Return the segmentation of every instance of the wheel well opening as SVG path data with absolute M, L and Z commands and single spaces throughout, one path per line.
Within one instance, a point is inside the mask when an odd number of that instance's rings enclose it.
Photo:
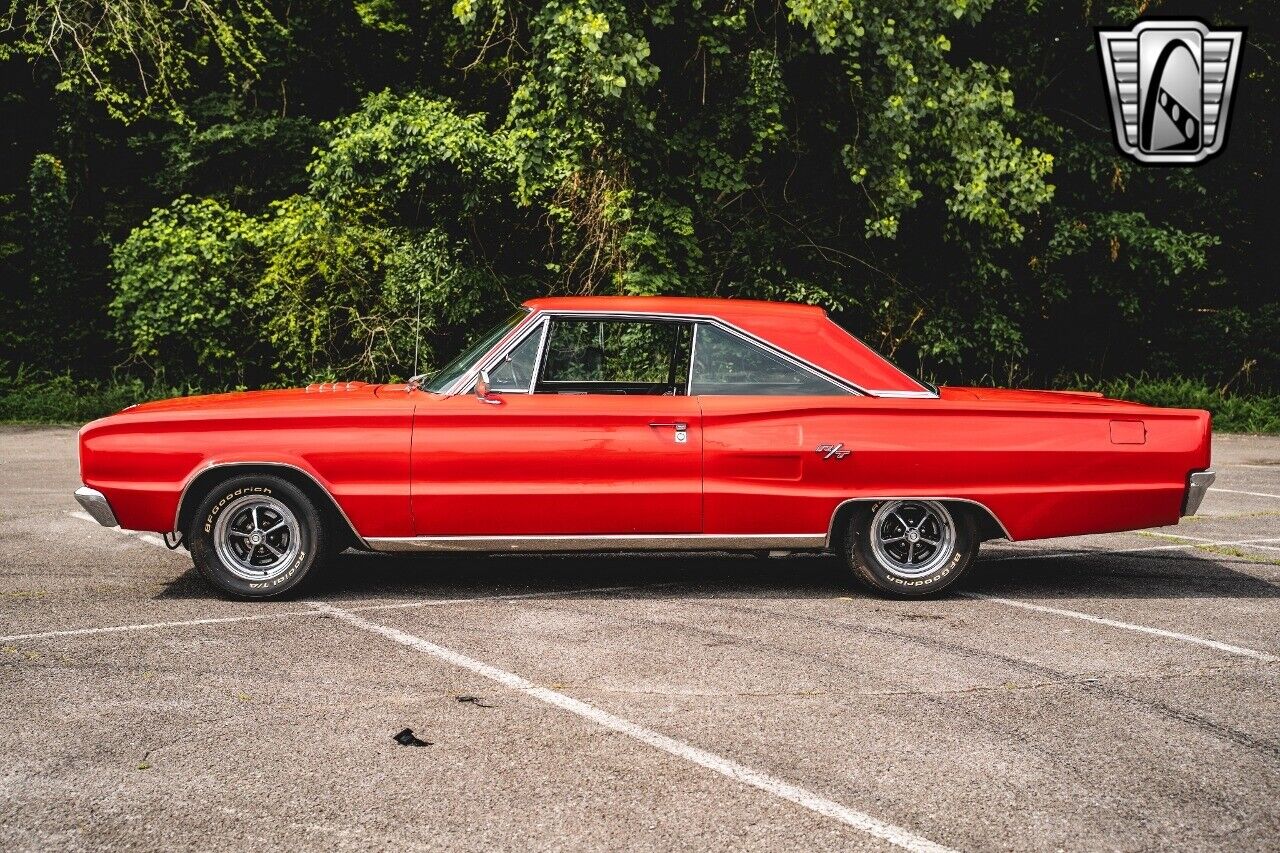
M 248 474 L 258 474 L 272 476 L 290 483 L 302 491 L 321 513 L 341 550 L 348 547 L 362 547 L 360 538 L 329 493 L 308 475 L 297 469 L 282 465 L 258 464 L 230 464 L 211 467 L 197 475 L 184 492 L 177 515 L 177 530 L 185 534 L 192 517 L 203 498 L 219 484 L 236 477 Z
M 829 533 L 830 550 L 838 553 L 842 551 L 847 541 L 852 520 L 859 514 L 868 512 L 875 504 L 882 503 L 884 499 L 854 499 L 846 502 L 837 508 Z M 974 519 L 977 529 L 979 541 L 986 541 L 991 539 L 1008 538 L 1004 529 L 989 509 L 980 504 L 956 500 L 938 499 L 952 512 L 958 514 L 966 514 Z

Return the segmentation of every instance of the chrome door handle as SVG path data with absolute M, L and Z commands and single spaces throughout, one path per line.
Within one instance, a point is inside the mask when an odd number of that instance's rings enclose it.
M 650 422 L 649 426 L 654 428 L 659 427 L 672 427 L 678 431 L 683 431 L 687 430 L 687 422 Z

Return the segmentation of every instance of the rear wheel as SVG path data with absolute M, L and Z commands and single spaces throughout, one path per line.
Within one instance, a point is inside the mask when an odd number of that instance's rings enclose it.
M 968 512 L 952 510 L 939 501 L 906 499 L 875 503 L 852 518 L 845 542 L 844 555 L 855 576 L 865 585 L 876 591 L 900 597 L 918 597 L 940 592 L 956 581 L 976 556 L 979 544 L 975 522 Z
M 325 552 L 326 536 L 320 512 L 296 486 L 271 475 L 241 475 L 215 486 L 197 508 L 185 537 L 199 574 L 223 592 L 245 598 L 275 597 L 297 589 Z

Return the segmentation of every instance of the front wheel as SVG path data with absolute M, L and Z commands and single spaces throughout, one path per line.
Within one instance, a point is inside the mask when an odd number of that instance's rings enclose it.
M 241 475 L 215 486 L 198 506 L 186 536 L 193 561 L 200 574 L 223 592 L 243 598 L 264 598 L 282 595 L 298 587 L 325 552 L 326 538 L 322 517 L 311 501 L 294 484 L 270 475 Z
M 844 555 L 855 576 L 865 585 L 876 591 L 899 597 L 920 597 L 942 591 L 957 580 L 976 556 L 979 545 L 975 521 L 968 512 L 950 510 L 945 504 L 935 501 L 907 499 L 879 502 L 853 517 L 845 542 Z

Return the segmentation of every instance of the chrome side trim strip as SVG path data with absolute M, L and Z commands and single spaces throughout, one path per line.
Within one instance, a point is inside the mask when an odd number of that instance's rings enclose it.
M 215 468 L 226 467 L 279 467 L 288 468 L 298 472 L 307 478 L 328 497 L 362 547 L 368 549 L 368 543 L 362 536 L 333 495 L 316 478 L 303 468 L 289 463 L 254 461 L 237 461 L 233 462 L 215 462 L 195 470 L 184 484 L 175 512 L 173 531 L 178 531 L 179 518 L 190 486 L 205 472 Z
M 914 399 L 938 399 L 939 395 L 930 391 L 877 390 L 873 389 L 867 389 L 866 393 L 873 396 L 883 398 Z
M 105 496 L 98 490 L 83 486 L 75 491 L 74 496 L 82 508 L 96 521 L 104 527 L 118 527 L 119 523 Z
M 1195 515 L 1210 487 L 1216 478 L 1216 473 L 1212 470 L 1193 472 L 1189 475 L 1181 516 L 1185 517 Z
M 855 497 L 841 502 L 833 511 L 826 539 L 826 548 L 830 549 L 835 539 L 835 527 L 836 519 L 842 508 L 849 504 L 855 503 L 878 502 L 893 500 L 908 500 L 954 502 L 970 504 L 982 508 L 1000 527 L 1006 539 L 1010 541 L 1015 541 L 999 516 L 983 503 L 975 500 L 943 496 L 901 495 L 888 495 L 884 496 Z
M 826 537 L 823 533 L 811 534 L 723 534 L 575 535 L 374 537 L 367 540 L 370 549 L 387 552 L 591 552 L 614 551 L 744 551 L 767 550 L 822 550 L 826 544 Z

